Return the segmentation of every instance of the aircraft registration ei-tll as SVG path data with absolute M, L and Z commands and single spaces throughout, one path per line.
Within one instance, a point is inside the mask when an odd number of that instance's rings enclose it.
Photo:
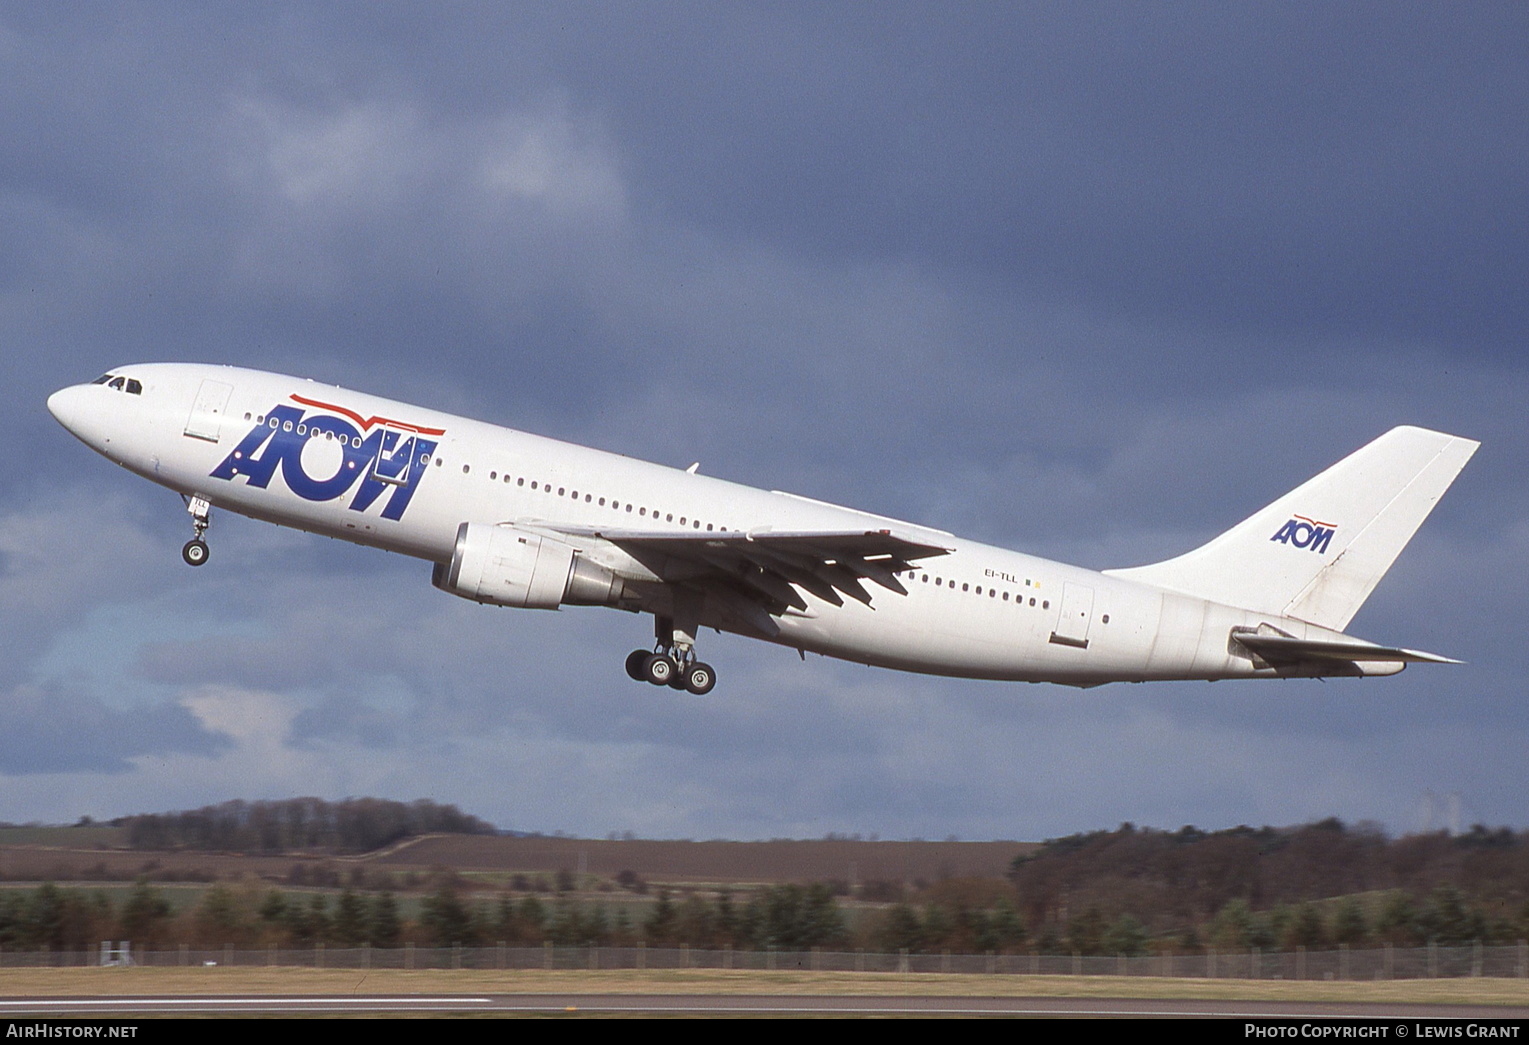
M 204 536 L 215 508 L 429 560 L 436 588 L 479 602 L 511 607 L 608 606 L 655 616 L 656 642 L 626 658 L 630 677 L 703 695 L 715 685 L 715 671 L 696 656 L 696 637 L 704 626 L 856 662 L 935 675 L 1090 686 L 1116 681 L 1390 675 L 1412 662 L 1457 663 L 1444 656 L 1353 639 L 1342 631 L 1480 444 L 1473 440 L 1413 427 L 1396 427 L 1203 546 L 1164 563 L 1095 572 L 955 537 L 949 533 L 777 491 L 765 491 L 654 464 L 293 377 L 225 366 L 148 363 L 128 366 L 51 395 L 48 409 L 70 432 L 107 458 L 183 495 L 195 530 L 182 555 L 194 567 L 209 558 Z

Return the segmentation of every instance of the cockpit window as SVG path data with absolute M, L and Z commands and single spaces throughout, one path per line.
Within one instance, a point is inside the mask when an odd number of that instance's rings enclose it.
M 91 383 L 95 385 L 105 385 L 113 390 L 124 391 L 128 394 L 141 395 L 143 391 L 143 386 L 140 380 L 106 373 L 100 376 Z

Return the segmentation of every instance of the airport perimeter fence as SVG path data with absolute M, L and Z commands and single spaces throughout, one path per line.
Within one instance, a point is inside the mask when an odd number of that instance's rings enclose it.
M 193 949 L 185 946 L 153 950 L 124 943 L 105 943 L 99 951 L 0 951 L 0 969 L 109 965 L 164 967 L 214 966 L 424 970 L 457 969 L 496 970 L 809 970 L 831 972 L 918 973 L 1303 980 L 1339 981 L 1478 977 L 1529 978 L 1529 945 L 1520 940 L 1516 945 L 1400 948 L 1297 950 L 1293 952 L 1227 951 L 1139 956 L 1093 956 L 1029 953 L 1007 954 L 894 953 L 824 950 L 752 950 L 598 946 L 539 946 L 348 948 Z

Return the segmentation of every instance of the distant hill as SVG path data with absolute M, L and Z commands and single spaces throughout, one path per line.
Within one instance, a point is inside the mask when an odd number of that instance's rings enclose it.
M 423 799 L 408 803 L 371 798 L 349 798 L 335 803 L 312 797 L 277 801 L 233 801 L 189 811 L 131 816 L 112 823 L 126 830 L 126 845 L 140 851 L 185 850 L 251 853 L 271 853 L 321 850 L 345 854 L 377 850 L 409 837 L 431 834 L 494 835 L 498 829 L 485 821 L 461 812 L 454 805 L 443 805 Z

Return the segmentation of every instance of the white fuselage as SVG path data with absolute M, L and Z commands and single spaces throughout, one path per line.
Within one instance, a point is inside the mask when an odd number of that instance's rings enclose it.
M 851 661 L 937 675 L 1091 685 L 1103 682 L 1272 676 L 1281 673 L 1232 649 L 1231 630 L 1269 624 L 1298 639 L 1341 634 L 1291 618 L 1244 610 L 833 505 L 754 488 L 297 378 L 235 368 L 186 364 L 150 364 L 116 370 L 139 384 L 136 394 L 99 384 L 74 386 L 57 393 L 48 405 L 72 432 L 102 454 L 158 484 L 240 514 L 442 563 L 449 561 L 463 522 L 738 533 L 887 529 L 949 550 L 898 574 L 908 594 L 876 588 L 870 606 L 850 598 L 840 606 L 804 591 L 807 608 L 777 615 L 778 632 L 767 633 L 721 608 L 707 607 L 700 623 Z M 615 545 L 592 536 L 580 540 L 580 553 L 626 579 L 638 594 L 685 582 L 695 564 L 639 562 Z M 1393 673 L 1401 663 L 1366 664 L 1365 674 Z

